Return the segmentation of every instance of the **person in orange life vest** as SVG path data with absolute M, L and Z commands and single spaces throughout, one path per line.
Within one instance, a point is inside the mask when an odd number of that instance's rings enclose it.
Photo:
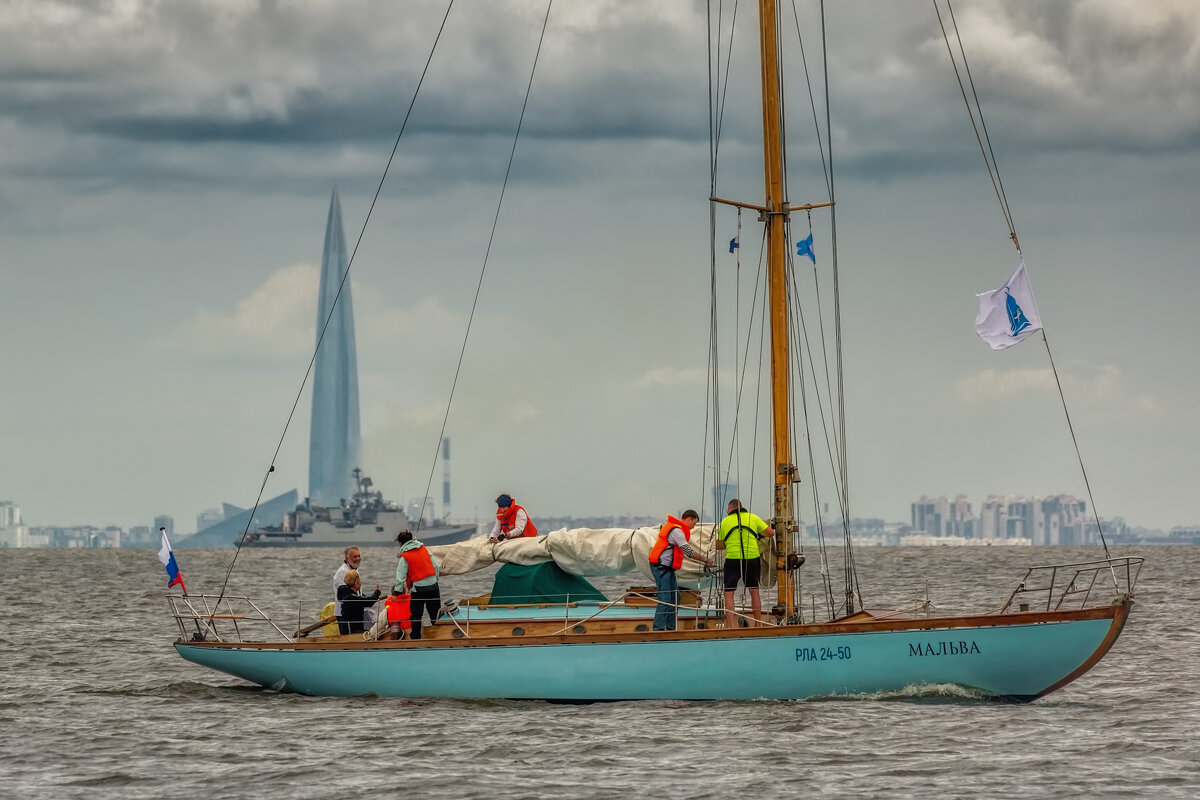
M 377 583 L 374 594 L 368 595 L 361 594 L 362 585 L 361 578 L 356 570 L 349 570 L 344 577 L 344 585 L 339 588 L 337 597 L 341 605 L 341 614 L 339 618 L 339 630 L 342 635 L 365 632 L 366 628 L 364 621 L 364 614 L 367 608 L 375 603 L 380 598 L 381 588 Z
M 435 624 L 441 603 L 439 582 L 440 566 L 437 560 L 421 542 L 415 539 L 410 531 L 400 531 L 396 539 L 400 547 L 393 591 L 411 594 L 412 627 L 411 639 L 421 639 L 422 619 L 427 612 L 431 625 Z
M 412 629 L 411 614 L 411 596 L 406 593 L 402 593 L 393 589 L 393 593 L 385 600 L 385 612 L 389 630 L 389 634 L 382 637 L 395 640 L 404 639 Z
M 679 519 L 669 514 L 666 522 L 661 526 L 657 540 L 650 552 L 649 559 L 655 582 L 657 603 L 652 629 L 656 631 L 675 630 L 677 612 L 680 596 L 676 572 L 682 565 L 684 557 L 704 563 L 708 567 L 712 567 L 712 560 L 693 549 L 689 544 L 692 528 L 700 521 L 696 511 L 687 509 Z
M 411 630 L 411 596 L 406 593 L 397 592 L 393 590 L 392 594 L 385 599 L 383 612 L 368 631 L 365 637 L 367 641 L 376 641 L 399 640 L 406 638 Z
M 533 537 L 537 535 L 537 529 L 525 509 L 515 503 L 509 494 L 505 493 L 498 496 L 495 501 L 497 505 L 496 520 L 488 539 L 493 542 L 522 537 Z

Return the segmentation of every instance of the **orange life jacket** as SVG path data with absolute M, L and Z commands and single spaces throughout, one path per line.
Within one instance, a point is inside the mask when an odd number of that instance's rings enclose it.
M 385 610 L 387 622 L 390 625 L 398 623 L 402 629 L 411 629 L 411 616 L 410 594 L 389 596 L 385 601 Z
M 399 555 L 407 561 L 408 569 L 406 579 L 407 587 L 411 588 L 416 582 L 432 576 L 437 575 L 429 552 L 425 546 L 421 545 L 420 547 L 401 551 Z
M 683 553 L 679 547 L 668 543 L 668 537 L 671 531 L 677 528 L 682 530 L 686 541 L 690 541 L 691 529 L 682 521 L 669 514 L 667 520 L 660 529 L 658 538 L 649 555 L 650 564 L 658 564 L 663 553 L 670 546 L 673 550 L 671 569 L 678 570 L 682 567 Z
M 500 524 L 501 532 L 507 536 L 510 532 L 514 530 L 517 513 L 524 510 L 522 507 L 514 503 L 506 508 L 497 508 L 496 517 Z M 537 535 L 537 529 L 530 517 L 527 521 L 523 534 L 524 537 L 533 537 Z

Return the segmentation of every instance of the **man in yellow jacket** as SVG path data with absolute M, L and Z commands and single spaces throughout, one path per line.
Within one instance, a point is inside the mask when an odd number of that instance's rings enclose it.
M 761 538 L 774 536 L 774 531 L 758 516 L 743 509 L 739 500 L 735 498 L 727 506 L 728 515 L 721 521 L 717 533 L 717 547 L 725 551 L 724 579 L 725 613 L 725 628 L 730 629 L 737 625 L 734 609 L 734 593 L 740 580 L 750 593 L 755 625 L 762 624 L 763 616 L 759 587 L 760 581 L 760 551 L 758 543 Z

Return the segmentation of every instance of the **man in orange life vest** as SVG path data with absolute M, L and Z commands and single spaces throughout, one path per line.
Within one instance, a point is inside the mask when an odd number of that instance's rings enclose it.
M 421 639 L 422 619 L 427 612 L 432 626 L 435 622 L 440 608 L 440 589 L 438 581 L 440 566 L 437 560 L 421 542 L 414 539 L 410 531 L 405 530 L 398 534 L 396 541 L 401 546 L 393 589 L 393 593 L 410 594 L 412 619 L 411 639 Z
M 536 537 L 537 529 L 525 510 L 514 502 L 510 495 L 506 493 L 499 495 L 496 499 L 497 508 L 496 517 L 496 522 L 489 536 L 489 540 L 494 542 L 521 537 Z
M 694 550 L 689 543 L 692 529 L 699 521 L 698 513 L 688 508 L 679 519 L 669 514 L 666 522 L 661 526 L 658 537 L 649 554 L 649 559 L 656 586 L 657 603 L 652 630 L 657 631 L 675 630 L 677 610 L 680 598 L 676 572 L 682 565 L 684 557 L 704 563 L 708 567 L 712 567 L 712 560 Z

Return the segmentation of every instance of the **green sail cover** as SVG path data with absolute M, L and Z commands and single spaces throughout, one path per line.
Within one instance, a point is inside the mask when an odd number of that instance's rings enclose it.
M 496 574 L 493 585 L 490 602 L 494 604 L 543 603 L 557 603 L 589 600 L 606 601 L 606 597 L 584 578 L 565 572 L 555 562 L 551 561 L 528 566 L 509 563 L 503 564 Z

